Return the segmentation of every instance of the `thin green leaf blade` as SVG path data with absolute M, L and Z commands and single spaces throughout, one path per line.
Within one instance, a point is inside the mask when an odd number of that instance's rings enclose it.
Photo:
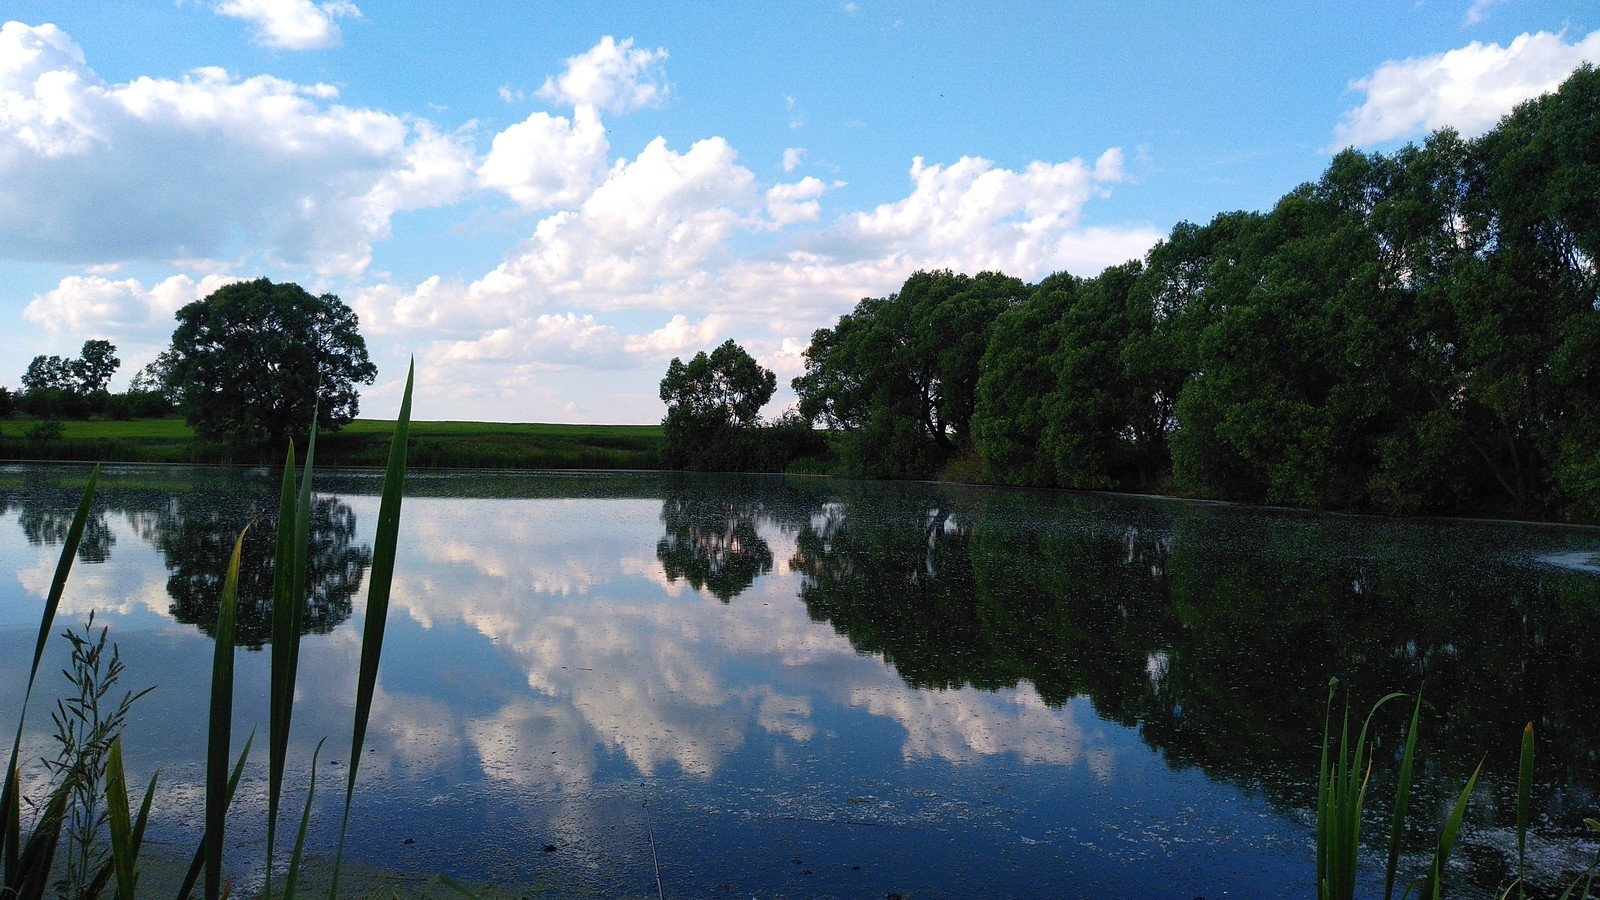
M 1441 896 L 1444 870 L 1452 851 L 1471 796 L 1484 763 L 1481 760 L 1469 778 L 1440 834 L 1432 863 L 1422 889 L 1421 896 L 1435 900 Z
M 401 405 L 393 436 L 381 494 L 380 506 L 369 579 L 369 590 L 360 664 L 348 778 L 338 844 L 335 858 L 330 896 L 336 900 L 343 852 L 349 817 L 376 680 L 388 610 L 397 543 L 406 460 L 414 379 L 414 360 L 409 368 Z
M 140 851 L 156 788 L 159 773 L 153 773 L 145 791 L 139 811 L 134 820 L 131 843 L 133 857 L 136 861 Z
M 207 857 L 207 842 L 205 832 L 196 848 L 184 881 L 176 895 L 177 900 L 188 900 L 204 868 Z M 226 786 L 227 799 L 230 803 L 235 792 L 252 745 L 255 732 L 252 730 L 235 764 Z
M 227 779 L 232 721 L 234 666 L 234 639 L 240 563 L 245 532 L 242 531 L 234 546 L 224 582 L 214 637 L 215 647 L 213 662 L 206 779 L 205 897 L 209 900 L 218 900 L 221 896 L 221 868 L 226 816 L 231 794 L 227 787 Z
M 1524 877 L 1526 835 L 1530 819 L 1534 755 L 1534 736 L 1533 725 L 1531 721 L 1526 725 L 1522 735 L 1519 768 L 1517 803 L 1517 856 L 1519 885 L 1525 884 Z
M 113 871 L 116 881 L 116 896 L 122 900 L 130 900 L 135 896 L 136 854 L 133 844 L 133 826 L 123 762 L 121 740 L 119 735 L 113 740 L 108 753 L 105 776 L 106 782 L 107 820 L 110 839 Z
M 294 676 L 288 645 L 293 631 L 292 610 L 295 604 L 293 566 L 296 555 L 294 547 L 296 513 L 295 456 L 292 438 L 287 449 L 280 490 L 280 501 L 277 520 L 271 629 L 269 740 L 269 783 L 264 897 L 271 898 L 276 829 L 287 751 Z
M 1404 824 L 1408 809 L 1410 788 L 1412 780 L 1418 731 L 1423 700 L 1420 691 L 1415 700 L 1413 715 L 1408 728 L 1405 746 L 1397 778 L 1396 795 L 1391 820 L 1390 837 L 1386 859 L 1385 898 L 1392 898 L 1400 852 L 1404 834 Z
M 69 792 L 63 784 L 53 791 L 38 824 L 21 852 L 18 866 L 7 874 L 6 887 L 22 900 L 40 900 L 51 882 L 52 870 L 66 811 Z
M 299 875 L 305 839 L 308 831 L 309 819 L 315 795 L 317 763 L 326 738 L 325 737 L 317 742 L 311 761 L 311 774 L 304 807 L 302 813 L 285 881 L 284 900 L 293 900 L 298 888 Z
M 54 626 L 54 619 L 91 512 L 93 497 L 98 482 L 99 468 L 97 464 L 92 470 L 66 536 L 41 616 L 40 627 L 3 787 L 0 791 L 0 856 L 7 876 L 20 865 L 19 845 L 20 835 L 20 799 L 19 774 L 16 767 L 24 728 L 26 711 L 44 650 Z

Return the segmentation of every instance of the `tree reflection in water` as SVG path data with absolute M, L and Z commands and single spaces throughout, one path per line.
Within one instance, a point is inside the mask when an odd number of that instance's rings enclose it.
M 167 585 L 173 618 L 212 635 L 227 564 L 239 532 L 250 524 L 241 558 L 237 643 L 257 650 L 270 640 L 273 564 L 276 536 L 277 480 L 266 475 L 243 477 L 200 470 L 180 470 L 174 475 L 141 475 L 134 484 L 105 478 L 95 496 L 77 554 L 82 563 L 107 563 L 117 542 L 109 517 L 121 514 L 136 534 L 162 554 L 169 572 Z M 371 547 L 354 544 L 356 517 L 350 506 L 335 496 L 314 497 L 310 525 L 304 633 L 328 633 L 351 616 L 353 596 L 371 562 Z M 20 488 L 0 489 L 0 514 L 16 508 L 19 525 L 30 544 L 58 547 L 66 538 L 82 489 L 82 470 L 50 468 L 29 473 Z
M 1591 576 L 1506 562 L 1502 532 L 1466 523 L 1419 525 L 1026 492 L 872 487 L 870 492 L 839 483 L 800 527 L 791 568 L 801 574 L 800 597 L 813 619 L 828 622 L 860 652 L 882 656 L 914 687 L 1004 689 L 1027 680 L 1052 707 L 1086 695 L 1100 715 L 1134 728 L 1174 766 L 1197 765 L 1294 806 L 1305 802 L 1298 775 L 1314 772 L 1328 678 L 1337 674 L 1361 703 L 1393 690 L 1423 690 L 1434 711 L 1425 726 L 1440 784 L 1458 786 L 1480 757 L 1509 784 L 1522 722 L 1539 723 L 1542 807 L 1558 818 L 1592 814 L 1599 774 L 1592 752 L 1600 738 L 1591 703 L 1600 692 L 1600 608 Z M 1386 743 L 1404 723 L 1381 722 Z
M 56 547 L 65 541 L 75 513 L 76 498 L 72 498 L 72 505 L 63 507 L 54 501 L 54 492 L 30 491 L 23 494 L 18 515 L 19 524 L 28 542 L 37 546 Z M 116 539 L 106 520 L 106 509 L 104 503 L 97 500 L 85 525 L 77 552 L 77 560 L 87 563 L 102 563 L 108 560 Z M 0 503 L 0 513 L 6 512 L 6 504 Z
M 666 532 L 658 542 L 656 554 L 670 583 L 684 578 L 696 590 L 707 591 L 725 603 L 749 588 L 759 576 L 772 571 L 774 559 L 770 546 L 758 533 L 757 520 L 765 506 L 749 492 L 730 490 L 685 489 L 671 492 L 663 501 L 661 517 Z
M 223 583 L 234 543 L 246 525 L 239 580 L 236 643 L 257 650 L 270 641 L 277 520 L 262 514 L 263 505 L 244 499 L 187 503 L 176 497 L 165 507 L 136 518 L 142 535 L 164 555 L 169 571 L 167 587 L 172 600 L 170 612 L 177 621 L 196 625 L 204 634 L 213 635 Z M 334 496 L 314 497 L 310 521 L 303 633 L 326 634 L 350 617 L 353 597 L 371 561 L 371 548 L 353 543 L 356 524 L 354 510 Z

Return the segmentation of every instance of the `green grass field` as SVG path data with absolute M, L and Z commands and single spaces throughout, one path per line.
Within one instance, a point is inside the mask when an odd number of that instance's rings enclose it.
M 410 456 L 412 466 L 479 468 L 574 469 L 660 468 L 664 441 L 660 425 L 583 425 L 443 421 L 411 423 Z M 186 463 L 278 463 L 281 457 L 239 458 L 225 447 L 199 443 L 181 418 L 65 421 L 59 438 L 41 440 L 29 434 L 38 422 L 27 418 L 12 418 L 0 423 L 0 459 L 30 459 Z M 338 432 L 319 436 L 318 465 L 343 466 L 383 465 L 394 422 L 360 418 Z

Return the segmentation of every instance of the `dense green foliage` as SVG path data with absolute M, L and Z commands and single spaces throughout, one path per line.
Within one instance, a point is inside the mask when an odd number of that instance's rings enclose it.
M 701 350 L 687 364 L 674 357 L 660 383 L 659 396 L 668 408 L 663 423 L 669 460 L 674 466 L 704 469 L 737 468 L 746 436 L 758 425 L 760 408 L 771 398 L 776 386 L 775 375 L 761 365 L 731 338 L 708 354 Z
M 660 397 L 668 409 L 661 425 L 666 439 L 666 461 L 670 467 L 703 471 L 782 471 L 793 458 L 821 452 L 823 438 L 813 434 L 809 424 L 792 416 L 784 416 L 766 425 L 760 421 L 759 411 L 770 399 L 776 387 L 776 377 L 731 338 L 708 354 L 701 350 L 687 364 L 674 357 L 660 384 Z
M 806 374 L 794 380 L 801 416 L 844 431 L 847 436 L 845 456 L 851 474 L 872 477 L 926 477 L 959 448 L 969 444 L 977 402 L 980 362 L 998 317 L 1028 293 L 1022 281 L 989 271 L 972 277 L 943 271 L 914 273 L 896 295 L 864 299 L 833 328 L 815 331 L 807 356 Z
M 20 380 L 21 388 L 15 393 L 0 387 L 0 417 L 19 411 L 30 416 L 47 419 L 105 417 L 122 419 L 165 415 L 172 406 L 161 397 L 136 385 L 126 393 L 113 394 L 108 391 L 109 380 L 121 364 L 114 345 L 108 341 L 96 339 L 84 342 L 79 357 L 67 358 L 55 355 L 35 355 Z
M 313 296 L 295 284 L 274 284 L 265 278 L 228 285 L 178 310 L 166 380 L 176 392 L 186 419 L 203 440 L 225 441 L 237 447 L 280 446 L 290 437 L 303 437 L 314 418 L 319 430 L 333 431 L 353 420 L 360 408 L 356 385 L 374 383 L 377 369 L 368 358 L 355 313 L 332 294 Z
M 1585 65 L 1555 93 L 1522 104 L 1485 137 L 1467 141 L 1448 129 L 1392 154 L 1339 153 L 1319 180 L 1294 189 L 1268 211 L 1225 213 L 1204 225 L 1181 223 L 1145 257 L 1084 280 L 1061 272 L 1031 287 L 997 274 L 915 273 L 897 295 L 863 300 L 834 327 L 814 333 L 803 376 L 794 380 L 802 414 L 843 432 L 841 471 L 869 476 L 924 477 L 951 466 L 1005 483 L 1083 488 L 1167 489 L 1229 499 L 1392 512 L 1486 511 L 1585 518 L 1600 514 L 1600 75 Z

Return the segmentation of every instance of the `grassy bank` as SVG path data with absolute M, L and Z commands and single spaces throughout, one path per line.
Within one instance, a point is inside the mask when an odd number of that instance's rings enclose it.
M 523 423 L 451 422 L 412 422 L 409 453 L 411 467 L 558 469 L 569 468 L 660 468 L 665 442 L 659 425 L 572 425 Z M 16 417 L 0 423 L 0 460 L 77 460 L 166 463 L 219 463 L 270 464 L 277 459 L 242 457 L 226 446 L 199 443 L 183 419 L 61 421 L 60 435 L 40 435 L 39 421 Z M 337 433 L 319 435 L 318 460 L 324 466 L 379 466 L 385 462 L 393 421 L 359 419 Z

